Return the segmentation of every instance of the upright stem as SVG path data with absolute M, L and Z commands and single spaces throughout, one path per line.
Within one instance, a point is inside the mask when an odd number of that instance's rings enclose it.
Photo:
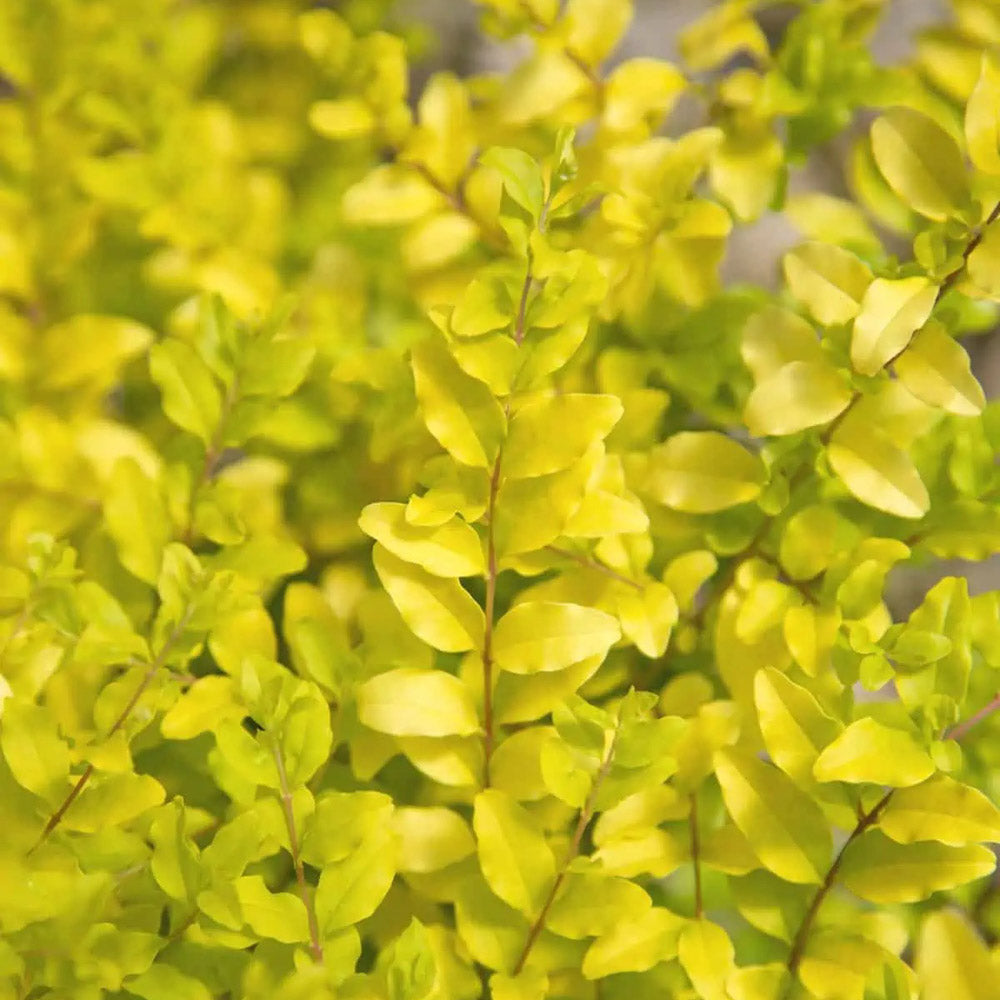
M 514 976 L 520 974 L 544 926 L 550 910 L 566 877 L 569 866 L 579 853 L 583 835 L 594 814 L 597 793 L 608 773 L 612 764 L 621 722 L 619 717 L 608 749 L 594 778 L 591 789 L 583 806 L 580 810 L 568 852 L 537 917 L 530 928 L 521 952 L 512 972 Z
M 703 914 L 703 903 L 700 861 L 700 839 L 697 794 L 693 791 L 690 796 L 690 811 L 689 815 L 690 837 L 690 848 L 693 867 L 695 903 L 695 919 L 700 919 Z
M 306 910 L 310 937 L 310 951 L 315 962 L 319 963 L 323 961 L 323 951 L 315 908 L 305 876 L 295 822 L 292 795 L 280 746 L 276 742 L 271 746 L 279 779 L 282 807 L 290 844 L 290 850 L 293 862 L 299 895 Z
M 491 782 L 490 765 L 495 740 L 493 713 L 493 640 L 497 570 L 495 535 L 495 524 L 496 502 L 500 482 L 502 458 L 502 452 L 497 455 L 491 476 L 487 508 L 487 564 L 485 610 L 485 628 L 482 658 L 483 666 L 484 755 L 483 778 L 483 787 L 488 788 Z

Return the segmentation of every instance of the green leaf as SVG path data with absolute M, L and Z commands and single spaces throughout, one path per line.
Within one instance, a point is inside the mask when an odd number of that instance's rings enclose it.
M 546 922 L 547 928 L 564 937 L 575 939 L 600 936 L 611 931 L 622 921 L 634 920 L 650 908 L 652 902 L 645 890 L 629 880 L 598 873 L 569 872 L 558 895 L 551 907 Z
M 365 920 L 375 912 L 389 891 L 396 873 L 396 852 L 391 831 L 386 825 L 375 829 L 345 858 L 325 865 L 320 875 L 314 898 L 316 915 L 323 936 L 325 937 Z
M 986 402 L 982 387 L 971 371 L 969 356 L 961 345 L 957 343 L 940 322 L 931 319 L 918 331 L 907 348 L 894 363 L 894 368 L 901 381 L 914 396 L 928 404 L 961 416 L 975 416 L 982 412 Z
M 798 789 L 784 773 L 744 752 L 729 749 L 718 751 L 715 756 L 716 775 L 720 783 L 727 810 L 764 865 L 783 879 L 797 883 L 820 883 L 829 865 L 831 841 L 827 822 L 816 802 Z
M 689 513 L 710 513 L 751 501 L 759 495 L 766 477 L 761 460 L 735 441 L 716 431 L 680 432 L 651 451 L 646 490 L 655 499 L 669 507 Z
M 663 908 L 652 907 L 639 916 L 620 920 L 614 928 L 594 941 L 585 955 L 582 966 L 583 976 L 589 980 L 601 979 L 620 973 L 645 971 L 662 962 L 668 962 L 677 955 L 680 933 L 687 923 L 685 919 Z
M 861 898 L 880 904 L 914 902 L 927 898 L 933 892 L 954 888 L 990 874 L 996 866 L 996 858 L 988 848 L 979 845 L 954 847 L 932 842 L 898 844 L 877 830 L 871 830 L 852 842 L 844 852 L 840 875 L 845 886 Z
M 911 108 L 893 108 L 877 119 L 871 127 L 872 150 L 878 168 L 894 191 L 913 209 L 931 219 L 942 221 L 956 214 L 967 205 L 969 194 L 963 157 L 954 138 L 931 119 Z
M 876 278 L 865 293 L 860 310 L 854 321 L 851 343 L 851 362 L 857 371 L 865 375 L 875 375 L 882 367 L 905 349 L 915 331 L 926 322 L 937 299 L 938 288 L 923 277 L 916 276 L 899 279 Z
M 437 973 L 437 965 L 427 930 L 419 920 L 412 918 L 408 927 L 393 943 L 388 950 L 385 971 L 388 1000 L 425 1000 L 433 990 Z
M 902 518 L 917 519 L 926 514 L 930 506 L 930 496 L 915 467 L 905 452 L 895 447 L 877 427 L 864 426 L 847 418 L 833 434 L 827 450 L 830 466 L 855 497 L 873 507 Z
M 199 437 L 206 446 L 212 442 L 221 418 L 222 408 L 221 394 L 209 369 L 192 347 L 180 340 L 169 338 L 152 346 L 149 357 L 150 376 L 161 389 L 164 413 L 178 426 Z
M 753 436 L 787 435 L 812 427 L 828 423 L 845 410 L 852 400 L 852 392 L 844 376 L 827 362 L 793 361 L 781 368 L 768 378 L 758 384 L 748 398 L 743 415 L 748 429 Z
M 468 375 L 459 367 L 440 338 L 433 335 L 414 346 L 411 355 L 416 392 L 427 428 L 443 448 L 460 462 L 475 467 L 492 467 L 506 432 L 506 420 L 502 408 L 486 385 Z
M 457 678 L 443 671 L 412 668 L 401 668 L 375 675 L 356 690 L 359 719 L 375 731 L 398 736 L 433 736 L 470 735 L 479 731 L 479 722 L 469 689 Z
M 698 919 L 687 924 L 679 936 L 678 951 L 680 963 L 699 996 L 707 1000 L 728 1000 L 726 982 L 735 968 L 735 949 L 726 931 L 718 925 L 705 919 Z
M 618 623 L 612 616 L 596 609 L 574 604 L 553 602 L 526 602 L 511 609 L 496 625 L 493 637 L 493 655 L 498 667 L 516 674 L 557 671 L 590 657 L 604 657 L 609 649 L 622 635 Z
M 272 893 L 259 875 L 239 877 L 234 883 L 245 920 L 256 935 L 291 944 L 308 941 L 309 935 L 306 911 L 301 899 L 294 894 L 285 892 Z
M 1000 996 L 995 964 L 989 950 L 966 917 L 954 910 L 940 909 L 925 915 L 917 938 L 915 967 L 920 981 L 923 1000 L 998 1000 Z
M 171 524 L 167 508 L 154 481 L 144 473 L 137 462 L 131 458 L 124 458 L 116 462 L 109 481 L 103 507 L 104 518 L 108 531 L 116 545 L 122 565 L 137 577 L 147 583 L 155 585 L 158 577 L 163 550 L 172 537 Z
M 406 519 L 407 506 L 400 503 L 373 503 L 364 508 L 359 519 L 359 525 L 364 532 L 381 544 L 394 555 L 407 562 L 415 563 L 428 572 L 438 577 L 459 577 L 485 573 L 485 562 L 480 541 L 474 530 L 457 516 L 431 528 L 411 525 Z
M 624 413 L 624 408 L 616 396 L 576 393 L 567 393 L 544 399 L 530 401 L 519 408 L 511 419 L 503 456 L 503 475 L 515 479 L 546 475 L 569 467 L 583 456 L 594 442 L 604 439 Z
M 202 981 L 182 972 L 173 966 L 158 962 L 145 972 L 134 978 L 130 978 L 122 986 L 129 993 L 147 1000 L 211 1000 L 212 995 L 207 987 Z
M 397 557 L 377 542 L 373 551 L 373 560 L 379 578 L 405 622 L 420 639 L 437 649 L 447 652 L 462 652 L 482 646 L 485 624 L 483 611 L 467 591 L 454 579 L 443 579 Z
M 454 811 L 444 807 L 399 807 L 393 813 L 392 824 L 399 846 L 398 865 L 399 871 L 423 873 L 437 871 L 459 861 L 475 852 L 476 844 L 465 820 Z
M 811 693 L 775 669 L 768 667 L 758 672 L 754 679 L 754 697 L 760 727 L 770 758 L 798 784 L 811 784 L 813 766 L 820 753 L 842 730 L 842 725 L 824 711 Z
M 864 294 L 872 280 L 871 269 L 855 255 L 836 246 L 810 241 L 785 255 L 783 259 L 784 274 L 792 295 L 805 304 L 814 318 L 823 325 L 830 326 L 848 323 L 859 313 Z
M 641 592 L 631 588 L 620 592 L 617 603 L 617 611 L 624 636 L 632 642 L 643 655 L 653 658 L 663 656 L 666 650 L 673 630 L 679 618 L 678 602 L 671 588 L 654 580 L 643 586 Z
M 53 801 L 68 791 L 67 779 L 69 775 L 70 759 L 68 745 L 58 734 L 56 726 L 47 709 L 41 706 L 13 698 L 5 701 L 0 732 L 0 747 L 12 774 L 18 784 L 46 800 Z
M 823 750 L 812 769 L 818 782 L 843 781 L 853 783 L 867 782 L 901 788 L 918 784 L 928 778 L 935 770 L 931 758 L 910 733 L 883 725 L 869 716 L 854 722 Z
M 490 887 L 499 898 L 529 918 L 538 915 L 555 878 L 555 858 L 544 837 L 531 815 L 507 794 L 495 789 L 488 789 L 475 796 L 473 822 L 481 870 Z
M 815 364 L 823 363 L 825 359 L 816 331 L 806 320 L 786 309 L 771 304 L 752 315 L 743 329 L 740 348 L 743 361 L 752 372 L 756 382 L 763 382 L 787 365 L 797 361 Z
M 992 52 L 983 52 L 979 78 L 968 100 L 964 120 L 964 128 L 969 156 L 974 166 L 983 173 L 995 176 L 1000 174 L 1000 94 L 1000 66 Z
M 505 190 L 514 201 L 528 212 L 532 218 L 536 219 L 540 216 L 544 199 L 544 189 L 541 170 L 538 164 L 523 150 L 507 147 L 492 147 L 480 156 L 480 163 L 497 171 L 501 176 Z
M 982 792 L 942 774 L 938 774 L 919 784 L 896 791 L 879 815 L 878 827 L 893 840 L 905 844 L 921 841 L 935 841 L 951 846 L 980 842 L 1000 843 L 1000 810 Z
M 393 801 L 387 794 L 371 791 L 358 791 L 349 793 L 326 790 L 317 798 L 315 810 L 308 819 L 301 837 L 301 853 L 305 862 L 319 869 L 330 863 L 343 860 L 357 850 L 366 840 L 375 836 L 393 822 Z

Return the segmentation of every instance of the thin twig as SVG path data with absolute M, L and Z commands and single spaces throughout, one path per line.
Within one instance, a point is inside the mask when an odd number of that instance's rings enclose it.
M 958 741 L 967 735 L 969 731 L 1000 708 L 1000 694 L 997 694 L 989 703 L 965 720 L 959 722 L 947 733 L 945 738 Z
M 282 753 L 279 745 L 275 741 L 272 745 L 272 751 L 278 773 L 282 808 L 289 839 L 290 847 L 299 895 L 306 910 L 310 937 L 310 952 L 317 963 L 323 962 L 323 951 L 315 907 L 306 880 L 295 823 L 292 794 Z
M 621 724 L 620 714 L 608 748 L 594 779 L 589 794 L 579 813 L 569 849 L 538 915 L 530 928 L 521 952 L 511 975 L 516 976 L 520 974 L 537 940 L 543 929 L 550 910 L 566 877 L 570 864 L 578 856 L 583 835 L 595 812 L 597 792 L 609 772 L 612 764 Z
M 598 572 L 641 592 L 644 588 L 643 584 L 601 563 L 594 559 L 554 545 L 548 545 L 544 548 L 561 557 L 569 559 L 584 567 Z

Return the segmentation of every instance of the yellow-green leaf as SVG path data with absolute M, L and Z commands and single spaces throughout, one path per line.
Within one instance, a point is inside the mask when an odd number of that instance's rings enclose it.
M 259 875 L 239 877 L 234 884 L 245 921 L 256 935 L 290 944 L 308 941 L 309 934 L 306 911 L 300 898 L 289 892 L 272 893 Z
M 568 603 L 552 602 L 526 602 L 513 608 L 497 622 L 493 637 L 493 655 L 498 667 L 516 674 L 556 671 L 593 656 L 603 657 L 622 634 L 615 618 L 597 609 Z
M 939 909 L 925 916 L 917 939 L 915 968 L 920 982 L 923 1000 L 1000 1000 L 1000 978 L 989 950 L 967 918 L 953 909 Z
M 827 450 L 828 459 L 834 472 L 857 498 L 875 508 L 900 517 L 914 519 L 922 517 L 930 507 L 930 497 L 914 465 L 905 452 L 896 447 L 877 427 L 865 427 L 848 419 L 834 432 Z
M 400 871 L 417 872 L 433 872 L 459 861 L 475 852 L 476 844 L 465 820 L 454 811 L 444 807 L 398 807 L 393 814 L 392 823 L 398 846 L 398 867 Z
M 624 972 L 643 972 L 662 962 L 668 962 L 678 954 L 678 939 L 687 920 L 661 907 L 648 908 L 641 916 L 621 920 L 608 932 L 595 940 L 584 957 L 582 971 L 585 978 L 591 981 Z
M 479 722 L 470 691 L 457 677 L 440 670 L 425 670 L 414 668 L 400 668 L 373 676 L 358 688 L 356 693 L 359 717 L 363 723 L 376 731 L 398 736 L 426 736 L 437 737 L 472 734 L 479 731 Z
M 979 842 L 1000 843 L 1000 809 L 980 791 L 943 774 L 937 774 L 920 784 L 896 791 L 879 816 L 878 827 L 892 839 L 900 843 L 930 840 L 953 846 Z
M 893 190 L 917 212 L 937 221 L 945 220 L 963 208 L 969 196 L 965 167 L 960 149 L 950 134 L 925 115 L 912 109 L 899 107 L 890 110 L 875 121 L 871 129 L 872 149 L 877 166 Z
M 886 726 L 869 716 L 854 722 L 823 750 L 813 767 L 813 773 L 818 782 L 843 781 L 853 783 L 867 782 L 903 788 L 925 781 L 935 770 L 933 760 L 909 732 Z
M 514 479 L 542 476 L 567 468 L 583 456 L 591 445 L 607 436 L 624 412 L 621 402 L 615 396 L 577 393 L 569 393 L 526 403 L 512 417 L 504 450 L 502 467 L 504 476 Z
M 966 416 L 974 416 L 982 412 L 986 401 L 982 388 L 971 371 L 969 356 L 961 345 L 955 341 L 942 324 L 935 320 L 929 320 L 916 334 L 905 351 L 894 363 L 895 370 L 901 381 L 912 394 L 929 405 L 939 407 L 951 413 Z
M 652 580 L 639 590 L 630 587 L 619 594 L 617 609 L 623 633 L 647 657 L 658 657 L 663 655 L 669 642 L 670 636 L 679 616 L 678 603 L 671 589 L 664 584 Z
M 937 891 L 955 888 L 991 873 L 996 865 L 996 858 L 991 850 L 979 845 L 953 847 L 930 841 L 901 845 L 877 830 L 871 830 L 852 842 L 844 852 L 840 875 L 844 885 L 858 896 L 875 903 L 893 903 L 916 902 Z
M 783 260 L 784 273 L 791 293 L 806 306 L 814 318 L 823 325 L 829 326 L 847 323 L 859 313 L 864 294 L 872 280 L 871 270 L 859 257 L 837 246 L 816 242 L 809 242 L 786 254 Z
M 413 347 L 411 356 L 416 391 L 426 425 L 433 436 L 459 462 L 476 467 L 490 467 L 495 460 L 506 430 L 504 412 L 488 387 L 462 370 L 439 338 L 432 335 Z
M 716 775 L 720 783 L 727 810 L 764 865 L 784 880 L 797 883 L 817 883 L 821 881 L 829 865 L 831 842 L 828 824 L 816 802 L 795 786 L 783 772 L 751 755 L 733 748 L 717 751 L 715 758 Z
M 645 890 L 629 880 L 600 873 L 589 874 L 570 872 L 564 881 L 561 891 L 550 908 L 546 926 L 555 933 L 571 939 L 600 936 L 612 930 L 620 921 L 634 919 L 650 908 L 651 900 Z
M 759 458 L 734 440 L 716 431 L 679 432 L 651 452 L 646 489 L 655 499 L 669 507 L 689 513 L 710 513 L 751 501 L 759 495 L 765 479 L 764 467 Z
M 828 362 L 793 361 L 785 365 L 768 378 L 757 385 L 748 398 L 744 411 L 744 419 L 751 434 L 758 436 L 793 434 L 804 429 L 828 423 L 846 409 L 852 398 L 852 392 L 845 378 Z
M 2 723 L 0 727 L 0 747 L 10 770 L 18 784 L 43 798 L 52 800 L 68 790 L 67 781 L 70 763 L 68 746 L 58 733 L 54 719 L 44 707 L 16 699 L 5 699 Z
M 813 766 L 820 753 L 842 730 L 841 724 L 824 711 L 811 693 L 774 668 L 767 667 L 759 671 L 754 678 L 754 695 L 760 727 L 770 758 L 797 783 L 811 783 Z
M 211 442 L 220 420 L 222 408 L 222 396 L 206 364 L 186 342 L 171 337 L 152 346 L 149 357 L 150 375 L 161 391 L 163 410 L 175 424 L 197 436 L 207 445 Z
M 986 174 L 1000 175 L 1000 65 L 992 52 L 983 52 L 979 78 L 967 102 L 964 121 L 965 135 L 970 159 L 976 168 Z
M 373 552 L 374 564 L 380 580 L 406 623 L 417 636 L 429 645 L 446 652 L 460 652 L 481 647 L 485 626 L 484 612 L 467 591 L 454 579 L 443 579 L 401 559 L 376 543 Z
M 678 944 L 678 952 L 680 963 L 699 996 L 707 1000 L 728 1000 L 726 983 L 735 966 L 735 949 L 726 931 L 718 925 L 705 919 L 698 919 L 687 924 L 681 932 Z
M 851 344 L 851 362 L 857 371 L 865 375 L 874 375 L 887 363 L 905 349 L 913 334 L 928 318 L 935 303 L 938 292 L 938 288 L 922 276 L 899 279 L 875 278 L 864 295 L 860 312 L 854 320 Z
M 359 525 L 363 531 L 401 559 L 418 565 L 433 575 L 441 577 L 459 577 L 482 574 L 485 570 L 485 562 L 480 541 L 474 530 L 456 515 L 441 524 L 430 527 L 415 526 L 406 520 L 407 506 L 401 503 L 371 503 L 364 508 L 359 519 Z
M 488 789 L 475 796 L 473 822 L 481 868 L 486 881 L 499 898 L 530 918 L 538 914 L 555 880 L 555 858 L 536 822 L 526 810 L 508 795 L 496 789 Z
M 797 361 L 821 364 L 825 359 L 816 331 L 805 319 L 789 310 L 769 304 L 750 318 L 745 325 L 741 341 L 741 354 L 745 364 L 752 372 L 756 382 L 763 382 L 789 363 Z

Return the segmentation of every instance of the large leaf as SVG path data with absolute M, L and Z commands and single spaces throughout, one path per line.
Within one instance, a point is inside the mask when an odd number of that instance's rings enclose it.
M 485 618 L 482 610 L 468 592 L 454 579 L 443 579 L 397 557 L 381 545 L 376 543 L 373 552 L 374 565 L 382 583 L 405 622 L 418 637 L 430 645 L 445 652 L 460 652 L 481 647 L 485 628 Z
M 857 371 L 865 375 L 874 375 L 890 360 L 900 354 L 907 345 L 915 331 L 922 326 L 929 316 L 937 298 L 938 289 L 923 276 L 896 279 L 875 279 L 865 292 L 860 311 L 854 320 L 851 344 L 851 361 Z
M 851 403 L 852 393 L 846 379 L 828 362 L 792 361 L 756 386 L 749 396 L 744 411 L 744 419 L 751 434 L 756 436 L 793 434 L 804 429 L 828 423 L 841 413 Z
M 784 273 L 790 290 L 795 297 L 805 304 L 817 321 L 827 326 L 847 323 L 860 311 L 862 298 L 872 279 L 871 269 L 855 255 L 839 247 L 812 241 L 788 253 L 783 260 Z
M 507 794 L 494 788 L 478 793 L 474 802 L 473 822 L 481 868 L 486 881 L 499 898 L 530 918 L 538 914 L 555 880 L 555 858 L 536 822 L 527 811 Z
M 992 52 L 984 52 L 979 78 L 968 100 L 964 122 L 967 146 L 970 159 L 978 170 L 991 175 L 1000 175 L 1000 66 Z
M 1000 980 L 989 950 L 968 920 L 955 910 L 940 909 L 925 916 L 917 939 L 915 967 L 921 984 L 923 1000 L 1000 1000 Z
M 726 808 L 764 865 L 783 879 L 797 883 L 819 883 L 830 865 L 831 841 L 828 825 L 817 803 L 794 785 L 783 772 L 742 751 L 727 749 L 718 751 L 715 756 L 716 774 L 721 786 Z
M 603 657 L 622 634 L 615 618 L 597 609 L 568 603 L 550 602 L 528 602 L 515 606 L 497 622 L 493 637 L 493 655 L 498 666 L 513 673 L 526 674 L 560 670 L 592 656 Z
M 854 722 L 823 750 L 812 769 L 818 781 L 867 782 L 901 788 L 919 783 L 927 779 L 935 770 L 932 760 L 912 735 L 904 730 L 888 727 L 867 716 Z
M 941 773 L 917 785 L 897 790 L 879 816 L 878 827 L 892 839 L 900 843 L 930 840 L 953 846 L 979 842 L 1000 843 L 1000 809 L 980 791 Z
M 471 694 L 461 680 L 441 670 L 425 670 L 413 668 L 401 668 L 376 675 L 360 686 L 356 693 L 359 717 L 363 723 L 376 731 L 398 736 L 433 736 L 469 735 L 479 731 L 479 722 Z
M 971 371 L 969 356 L 962 346 L 956 342 L 941 323 L 931 319 L 918 331 L 907 348 L 894 363 L 895 370 L 901 381 L 914 396 L 928 404 L 961 416 L 974 416 L 982 412 L 985 405 L 983 389 Z

